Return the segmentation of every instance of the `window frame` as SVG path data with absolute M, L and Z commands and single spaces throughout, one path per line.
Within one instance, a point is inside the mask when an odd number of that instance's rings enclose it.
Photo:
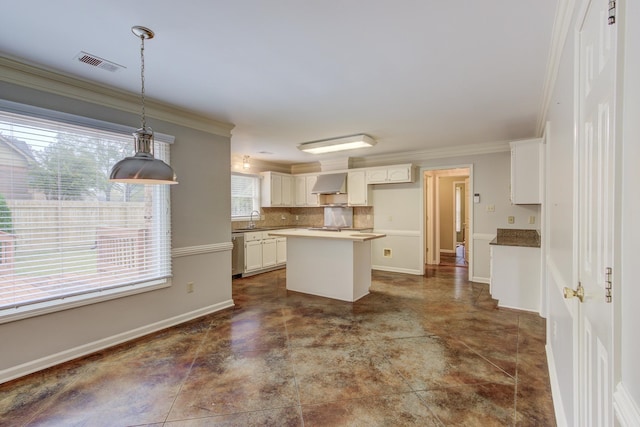
M 164 259 L 163 263 L 168 263 L 168 275 L 164 277 L 153 278 L 142 281 L 126 284 L 111 288 L 105 288 L 98 291 L 66 296 L 44 301 L 10 307 L 0 310 L 0 324 L 56 312 L 153 291 L 172 286 L 171 255 L 171 209 L 170 191 L 161 193 L 161 200 L 153 205 L 153 209 L 163 209 L 167 215 L 166 224 L 167 236 L 161 237 L 169 239 L 166 249 L 166 253 L 161 253 L 160 257 Z M 137 129 L 133 127 L 28 105 L 0 99 L 0 111 L 17 114 L 34 118 L 55 121 L 59 123 L 86 127 L 101 131 L 130 135 Z M 156 142 L 166 144 L 166 157 L 165 161 L 169 162 L 170 156 L 170 147 L 176 139 L 170 135 L 154 132 Z M 152 228 L 157 228 L 159 224 L 155 223 Z
M 231 222 L 240 221 L 249 221 L 251 217 L 251 212 L 256 211 L 260 212 L 261 206 L 261 192 L 262 176 L 255 174 L 251 174 L 236 172 L 231 172 L 231 204 L 233 207 L 233 195 L 232 191 L 233 185 L 233 176 L 239 176 L 253 178 L 255 183 L 256 194 L 253 198 L 253 210 L 246 215 L 234 216 L 231 211 Z

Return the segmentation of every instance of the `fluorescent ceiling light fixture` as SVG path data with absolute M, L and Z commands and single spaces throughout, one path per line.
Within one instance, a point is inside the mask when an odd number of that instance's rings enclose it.
M 358 134 L 343 137 L 307 142 L 298 144 L 298 149 L 305 152 L 313 154 L 320 154 L 339 151 L 370 147 L 376 144 L 376 141 L 372 138 L 365 134 Z

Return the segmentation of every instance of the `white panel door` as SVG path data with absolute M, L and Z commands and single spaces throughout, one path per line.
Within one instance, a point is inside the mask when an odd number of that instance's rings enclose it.
M 578 134 L 577 154 L 578 158 L 578 249 L 578 278 L 584 290 L 584 303 L 575 302 L 578 325 L 579 383 L 577 392 L 579 413 L 579 426 L 613 426 L 613 377 L 615 357 L 613 343 L 613 304 L 607 300 L 607 285 L 616 273 L 607 274 L 607 270 L 614 267 L 614 208 L 616 156 L 615 125 L 616 25 L 609 26 L 607 22 L 608 2 L 603 0 L 593 0 L 589 2 L 578 32 L 578 123 L 576 127 Z
M 294 182 L 295 180 L 295 206 L 305 206 L 307 202 L 307 197 L 306 176 L 296 176 Z
M 262 244 L 261 240 L 255 240 L 253 241 L 245 241 L 245 267 L 244 272 L 249 272 L 263 268 L 262 267 Z
M 317 176 L 306 176 L 306 206 L 318 206 L 318 195 L 311 192 L 317 180 Z
M 282 178 L 280 175 L 276 175 L 272 174 L 271 177 L 271 206 L 278 206 L 282 205 Z
M 281 202 L 282 206 L 293 206 L 293 177 L 289 176 L 281 176 Z
M 287 260 L 287 241 L 286 237 L 280 237 L 276 239 L 276 253 L 277 253 L 276 257 L 276 261 L 278 265 L 285 264 Z
M 358 205 L 365 206 L 368 204 L 367 189 L 367 184 L 365 175 L 365 171 L 354 171 L 348 173 L 347 182 L 348 204 L 351 205 Z
M 271 238 L 262 240 L 262 267 L 264 268 L 268 267 L 275 266 L 277 262 L 277 243 L 275 238 Z

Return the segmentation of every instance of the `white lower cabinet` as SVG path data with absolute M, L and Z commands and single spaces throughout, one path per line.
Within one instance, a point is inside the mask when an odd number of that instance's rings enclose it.
M 279 265 L 285 264 L 287 260 L 287 241 L 286 237 L 280 237 L 276 239 L 276 263 Z
M 244 272 L 251 272 L 262 268 L 262 257 L 263 259 L 262 250 L 262 240 L 256 240 L 254 241 L 245 241 L 245 265 Z
M 263 240 L 262 241 L 262 267 L 265 268 L 271 267 L 276 265 L 277 257 L 277 253 L 276 238 L 268 238 Z
M 284 266 L 286 263 L 286 237 L 270 237 L 267 232 L 249 232 L 245 234 L 245 264 L 243 273 L 257 273 L 263 270 L 269 270 L 279 266 Z
M 497 299 L 499 307 L 511 308 L 536 312 L 540 311 L 540 271 L 541 261 L 540 248 L 511 246 L 491 245 L 490 280 L 490 291 L 492 298 Z

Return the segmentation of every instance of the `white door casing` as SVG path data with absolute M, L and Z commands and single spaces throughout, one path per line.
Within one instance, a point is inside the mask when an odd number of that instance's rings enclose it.
M 578 410 L 578 426 L 613 426 L 613 372 L 615 357 L 613 339 L 613 305 L 606 300 L 606 284 L 616 272 L 607 275 L 607 269 L 614 266 L 614 209 L 616 155 L 615 124 L 616 27 L 607 25 L 608 2 L 603 0 L 588 0 L 582 18 L 578 20 L 576 69 L 578 73 L 577 98 L 577 141 L 575 154 L 577 158 L 577 244 L 576 248 L 578 279 L 584 289 L 584 303 L 575 298 L 578 332 L 577 342 L 579 359 L 577 365 L 578 390 L 574 393 Z
M 469 264 L 470 240 L 470 208 L 472 200 L 469 183 L 469 177 L 465 178 L 464 191 L 465 196 L 464 221 L 464 258 L 467 264 Z

